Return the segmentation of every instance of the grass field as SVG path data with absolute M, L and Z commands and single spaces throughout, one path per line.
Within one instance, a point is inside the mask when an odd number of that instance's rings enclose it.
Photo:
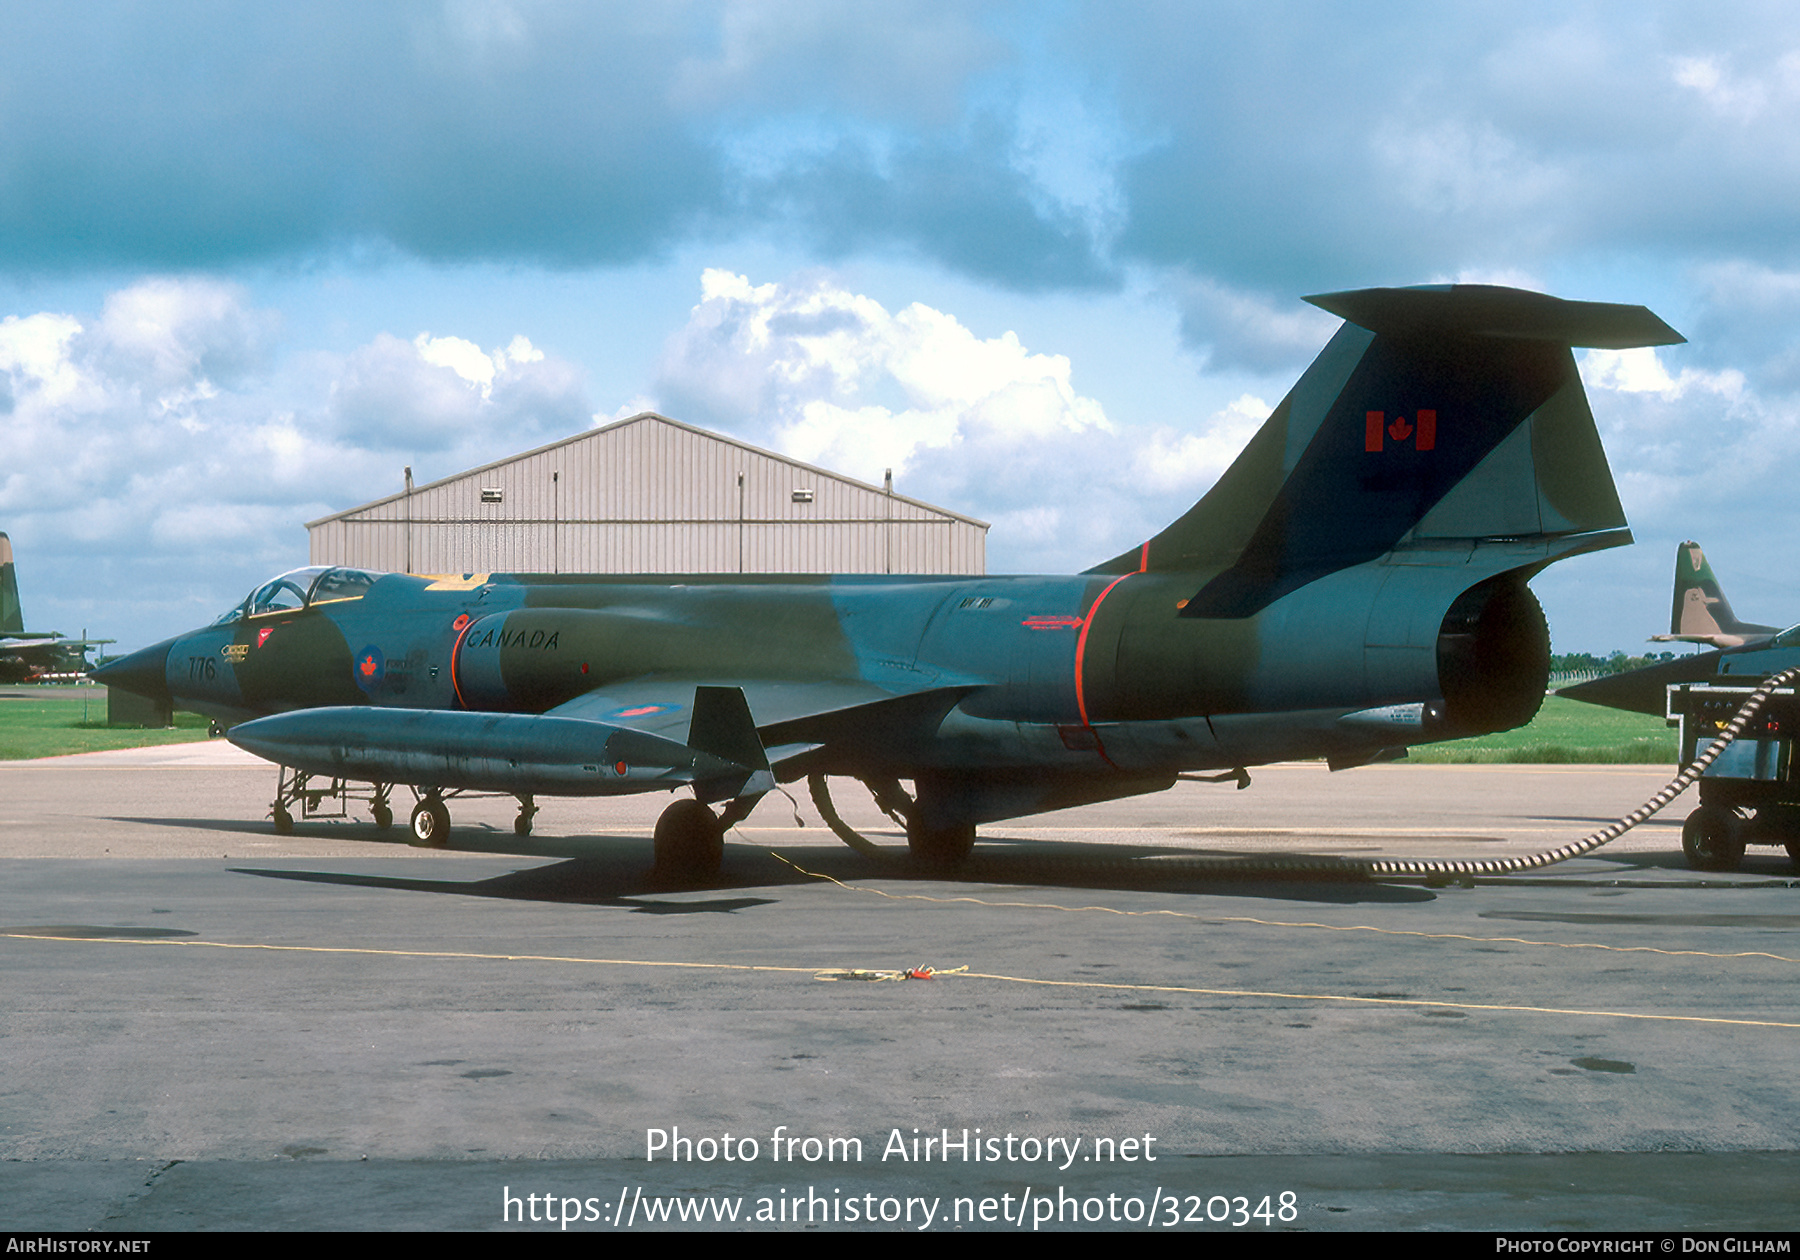
M 107 726 L 107 704 L 105 688 L 84 686 L 21 686 L 0 688 L 0 760 L 16 760 L 113 749 L 195 741 L 207 738 L 208 719 L 192 714 L 176 713 L 174 729 Z
M 1677 733 L 1660 718 L 1598 707 L 1550 695 L 1532 723 L 1512 731 L 1414 748 L 1407 760 L 1422 763 L 1484 763 L 1675 764 L 1677 753 Z

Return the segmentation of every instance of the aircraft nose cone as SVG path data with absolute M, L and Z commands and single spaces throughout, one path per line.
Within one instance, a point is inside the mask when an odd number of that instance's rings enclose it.
M 165 703 L 173 702 L 167 683 L 167 662 L 174 640 L 168 640 L 117 659 L 90 671 L 88 676 L 96 681 L 146 698 Z

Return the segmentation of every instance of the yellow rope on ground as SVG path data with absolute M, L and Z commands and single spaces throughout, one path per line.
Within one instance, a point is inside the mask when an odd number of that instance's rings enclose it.
M 947 970 L 931 970 L 932 975 L 1024 985 L 1130 993 L 1160 993 L 1202 996 L 1485 1011 L 1508 1013 L 1606 1017 L 1632 1020 L 1776 1028 L 1800 1028 L 1800 1023 L 1738 1018 L 1444 1001 L 1408 998 L 1225 989 L 1140 983 L 1048 979 L 978 972 L 961 967 Z M 886 978 L 879 973 L 826 973 L 815 967 L 645 960 L 503 953 L 284 945 L 187 940 L 74 937 L 12 932 L 0 933 L 0 938 L 87 944 L 198 948 L 452 960 L 558 963 L 607 966 L 812 975 L 821 979 Z

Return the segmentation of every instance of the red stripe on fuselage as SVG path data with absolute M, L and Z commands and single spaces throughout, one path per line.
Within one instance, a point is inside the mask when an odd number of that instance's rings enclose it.
M 1124 574 L 1116 578 L 1103 589 L 1082 621 L 1075 654 L 1074 679 L 1078 712 L 1082 725 L 1092 730 L 1085 703 L 1084 670 L 1085 644 L 1094 618 L 1101 604 L 1116 586 L 1133 574 Z
M 469 708 L 460 690 L 459 671 L 460 648 L 469 630 L 475 623 L 472 618 L 460 631 L 453 645 L 451 664 L 453 689 L 458 705 L 465 710 Z

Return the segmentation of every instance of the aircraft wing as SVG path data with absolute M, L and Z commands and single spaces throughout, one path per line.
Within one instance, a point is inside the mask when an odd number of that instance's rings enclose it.
M 596 690 L 543 714 L 334 705 L 293 711 L 244 722 L 228 732 L 232 742 L 275 763 L 335 777 L 503 792 L 606 795 L 692 784 L 702 802 L 760 796 L 781 779 L 830 768 L 841 758 L 856 766 L 870 751 L 905 750 L 911 741 L 929 739 L 948 712 L 973 686 L 940 686 L 901 695 L 859 682 L 759 680 L 734 683 L 651 675 Z
M 80 674 L 89 668 L 85 653 L 92 647 L 112 642 L 108 640 L 72 639 L 53 634 L 34 634 L 23 632 L 0 633 L 0 682 L 36 677 L 40 674 Z
M 53 634 L 9 634 L 0 636 L 0 649 L 36 649 L 40 650 L 85 648 L 112 644 L 117 640 L 105 639 L 71 638 Z
M 701 687 L 724 687 L 742 691 L 759 738 L 777 772 L 812 754 L 851 744 L 861 751 L 930 736 L 955 704 L 984 684 L 973 681 L 947 683 L 939 676 L 929 688 L 899 692 L 859 680 L 735 679 L 651 674 L 601 687 L 547 711 L 543 716 L 593 721 L 694 745 L 694 703 Z

